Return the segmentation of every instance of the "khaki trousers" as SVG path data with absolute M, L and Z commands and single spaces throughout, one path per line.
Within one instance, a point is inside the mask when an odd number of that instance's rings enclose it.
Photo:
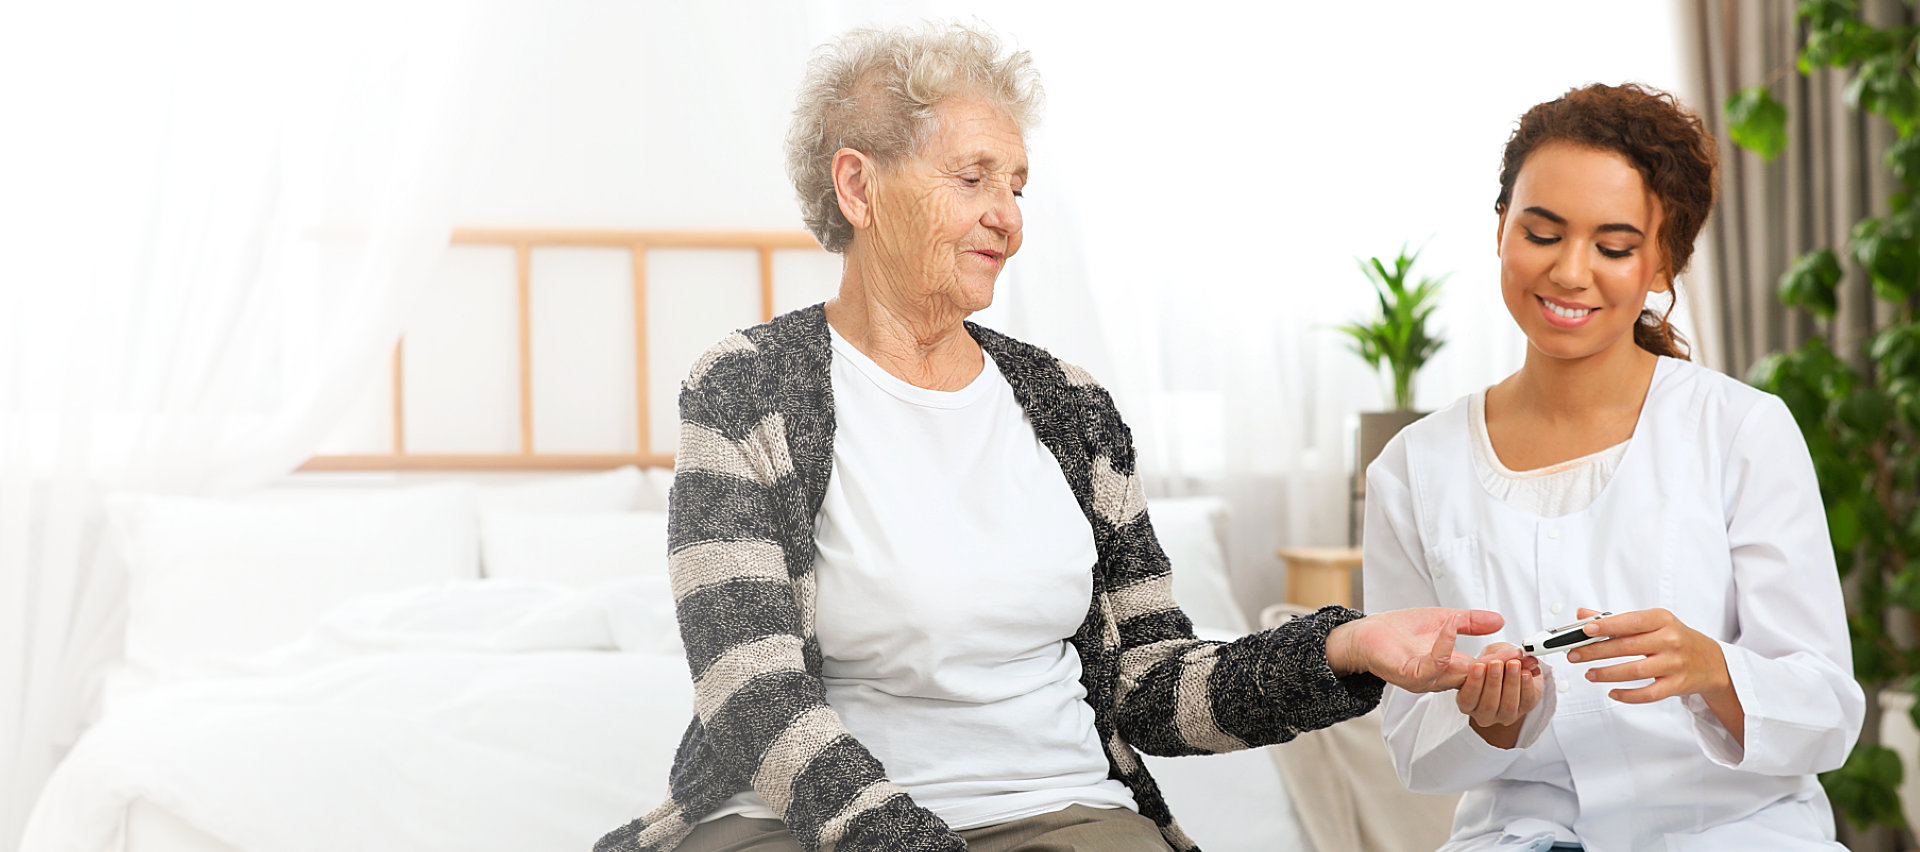
M 1171 852 L 1153 822 L 1131 810 L 1099 808 L 1075 805 L 1062 810 L 997 825 L 960 831 L 971 852 Z M 675 848 L 675 852 L 804 852 L 779 820 L 755 819 L 734 815 L 698 825 L 690 835 Z

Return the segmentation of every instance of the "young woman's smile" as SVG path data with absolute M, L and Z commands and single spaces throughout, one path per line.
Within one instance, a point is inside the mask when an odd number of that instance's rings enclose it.
M 1562 143 L 1547 145 L 1529 155 L 1516 180 L 1510 207 L 1500 219 L 1498 250 L 1501 261 L 1503 299 L 1536 353 L 1557 359 L 1580 359 L 1621 348 L 1635 348 L 1633 332 L 1648 293 L 1668 290 L 1669 281 L 1660 248 L 1654 237 L 1660 224 L 1660 206 L 1632 164 L 1616 153 Z

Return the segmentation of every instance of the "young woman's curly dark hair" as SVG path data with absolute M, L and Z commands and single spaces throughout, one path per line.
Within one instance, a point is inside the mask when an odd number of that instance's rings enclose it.
M 1531 153 L 1546 143 L 1567 143 L 1623 155 L 1634 167 L 1660 204 L 1663 220 L 1657 236 L 1671 281 L 1687 268 L 1698 235 L 1715 204 L 1718 187 L 1717 149 L 1713 137 L 1696 114 L 1680 106 L 1672 94 L 1630 83 L 1617 86 L 1595 84 L 1571 90 L 1558 99 L 1537 105 L 1524 114 L 1504 149 L 1495 212 L 1506 213 L 1518 174 Z M 1664 316 L 1645 309 L 1634 331 L 1636 344 L 1656 354 L 1688 358 L 1688 345 Z

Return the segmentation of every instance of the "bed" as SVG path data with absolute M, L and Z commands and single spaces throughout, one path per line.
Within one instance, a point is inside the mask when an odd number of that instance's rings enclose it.
M 513 261 L 518 318 L 517 440 L 502 452 L 429 452 L 406 425 L 410 401 L 422 398 L 398 352 L 385 388 L 390 442 L 381 452 L 319 455 L 287 482 L 235 500 L 120 494 L 110 502 L 110 526 L 130 578 L 125 658 L 104 680 L 96 719 L 55 772 L 34 809 L 22 847 L 27 852 L 250 852 L 580 849 L 663 798 L 670 760 L 692 705 L 667 582 L 665 511 L 672 456 L 657 451 L 661 368 L 649 364 L 648 252 L 675 247 L 744 252 L 755 261 L 761 315 L 776 310 L 775 254 L 812 246 L 802 234 L 459 231 L 455 243 L 506 249 Z M 607 451 L 550 450 L 535 440 L 533 254 L 550 246 L 614 250 L 630 257 L 633 342 L 623 396 L 634 401 L 631 442 Z M 1276 749 L 1148 762 L 1186 828 L 1210 852 L 1316 848 L 1308 834 L 1338 837 L 1301 819 Z M 1228 590 L 1224 503 L 1208 498 L 1149 501 L 1156 528 L 1176 568 L 1175 592 L 1203 635 L 1226 639 L 1248 630 Z M 1321 787 L 1315 768 L 1294 762 L 1294 782 Z M 680 332 L 713 340 L 721 330 Z

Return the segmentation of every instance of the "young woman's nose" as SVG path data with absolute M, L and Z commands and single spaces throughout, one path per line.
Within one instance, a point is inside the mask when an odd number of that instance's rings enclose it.
M 1549 280 L 1563 288 L 1571 290 L 1585 289 L 1591 285 L 1591 261 L 1588 255 L 1589 247 L 1583 244 L 1576 244 L 1572 239 L 1563 239 L 1548 275 Z

